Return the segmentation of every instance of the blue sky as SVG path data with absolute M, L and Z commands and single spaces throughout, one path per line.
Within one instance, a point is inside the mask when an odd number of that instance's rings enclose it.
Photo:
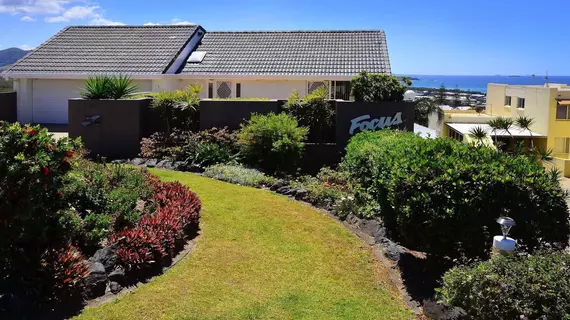
M 114 0 L 0 0 L 0 49 L 11 47 L 31 48 L 40 44 L 66 25 L 103 24 L 146 24 L 199 23 L 207 30 L 279 30 L 302 29 L 382 29 L 386 31 L 393 72 L 401 74 L 461 75 L 528 74 L 544 74 L 547 69 L 550 75 L 570 75 L 570 44 L 568 40 L 570 0 L 479 0 L 475 1 L 459 0 L 422 1 L 418 0 L 354 0 L 350 1 L 322 0 L 237 0 L 194 1 L 174 0 L 152 1 Z

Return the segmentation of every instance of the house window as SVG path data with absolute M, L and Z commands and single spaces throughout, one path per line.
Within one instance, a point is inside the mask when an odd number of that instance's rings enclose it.
M 559 137 L 555 138 L 555 145 L 554 152 L 557 153 L 570 153 L 570 138 L 566 137 L 562 138 L 563 137 Z
M 505 106 L 511 106 L 511 96 L 506 96 L 505 99 Z
M 231 98 L 232 91 L 231 86 L 231 82 L 218 82 L 217 85 L 217 91 L 216 89 L 217 97 L 220 98 L 224 99 L 228 98 Z
M 517 103 L 517 108 L 525 108 L 525 98 L 518 98 Z
M 236 98 L 240 98 L 241 96 L 241 83 L 236 83 L 236 95 L 235 93 Z
M 566 120 L 570 119 L 568 109 L 569 106 L 565 105 L 558 105 L 556 111 L 556 119 L 559 120 Z
M 307 89 L 308 94 L 309 94 L 321 87 L 325 87 L 325 89 L 328 89 L 328 83 L 323 81 L 319 81 L 311 82 L 309 80 L 308 85 L 308 91 Z
M 449 134 L 449 136 L 453 139 L 457 140 L 461 142 L 463 141 L 463 136 L 462 134 L 458 132 L 453 129 L 450 129 Z
M 211 99 L 213 98 L 213 83 L 209 82 L 211 83 L 208 83 L 208 98 Z
M 332 81 L 331 84 L 331 99 L 348 100 L 350 100 L 350 92 L 351 90 L 350 85 L 350 81 Z

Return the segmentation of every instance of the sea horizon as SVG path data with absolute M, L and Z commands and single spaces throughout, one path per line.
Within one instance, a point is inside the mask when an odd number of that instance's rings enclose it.
M 395 75 L 416 78 L 419 80 L 412 80 L 412 87 L 431 88 L 439 88 L 442 84 L 448 89 L 454 89 L 467 90 L 479 92 L 487 92 L 487 85 L 490 83 L 496 83 L 514 85 L 543 85 L 547 83 L 570 84 L 570 76 L 549 76 L 547 81 L 544 75 L 537 75 L 533 77 L 532 75 L 491 75 L 487 76 L 483 75 L 465 76 L 467 75 L 430 75 L 408 74 L 397 74 Z

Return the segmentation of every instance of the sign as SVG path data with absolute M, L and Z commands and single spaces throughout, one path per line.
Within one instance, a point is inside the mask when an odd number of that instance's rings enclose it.
M 339 146 L 343 147 L 347 145 L 350 138 L 354 135 L 363 131 L 380 130 L 386 128 L 393 128 L 402 130 L 413 131 L 414 121 L 414 104 L 409 102 L 352 102 L 336 101 L 336 141 Z

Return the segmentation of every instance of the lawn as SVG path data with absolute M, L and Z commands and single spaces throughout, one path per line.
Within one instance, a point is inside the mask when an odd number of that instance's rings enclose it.
M 115 301 L 98 307 L 86 309 L 77 319 L 412 319 L 412 313 L 404 308 L 404 304 L 387 278 L 384 266 L 376 261 L 369 247 L 340 224 L 324 214 L 284 197 L 262 190 L 238 186 L 186 173 L 154 170 L 162 179 L 168 181 L 177 180 L 187 185 L 201 197 L 203 204 L 201 234 L 197 239 L 197 246 L 192 253 L 170 270 L 129 294 L 122 296 Z

